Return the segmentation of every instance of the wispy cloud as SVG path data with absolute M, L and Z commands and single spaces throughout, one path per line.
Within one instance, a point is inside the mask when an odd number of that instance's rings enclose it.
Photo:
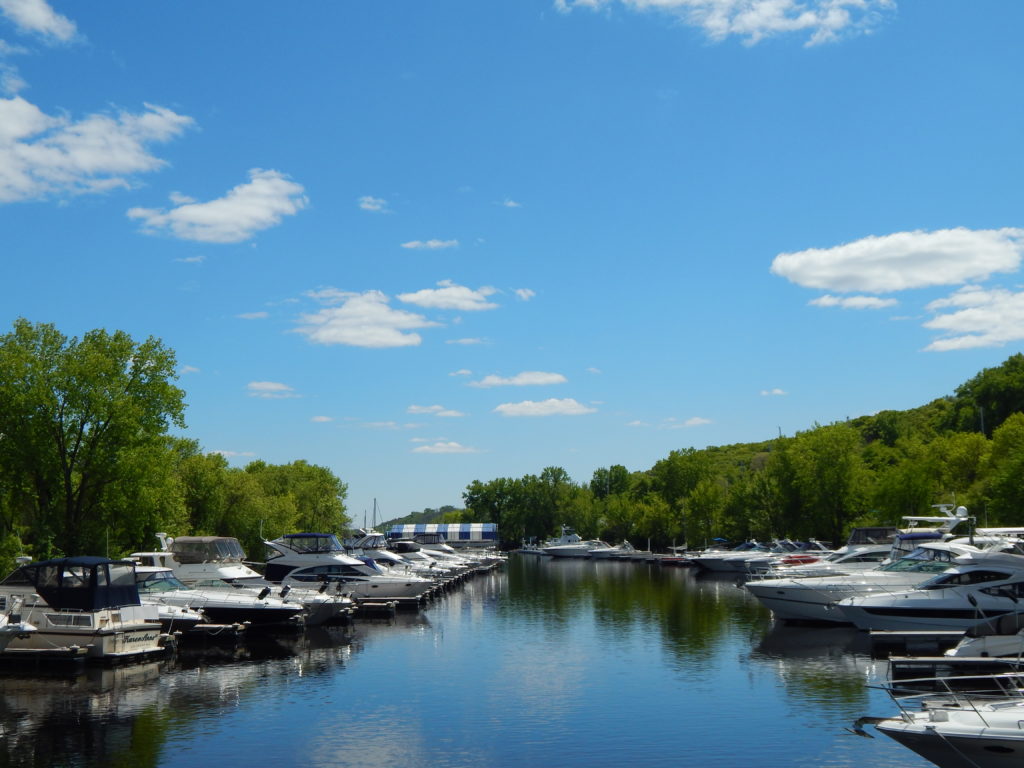
M 719 41 L 731 36 L 741 36 L 749 46 L 771 36 L 795 33 L 807 33 L 806 46 L 812 46 L 837 40 L 845 34 L 868 32 L 879 23 L 885 14 L 895 9 L 895 0 L 554 0 L 555 9 L 567 13 L 575 8 L 584 8 L 596 11 L 620 6 L 629 10 L 659 12 L 701 29 L 709 39 Z
M 266 311 L 257 311 L 253 312 L 236 314 L 236 318 L 247 320 L 265 319 L 269 317 L 269 313 Z
M 318 415 L 319 416 L 314 416 L 309 420 L 313 423 L 328 423 L 334 421 L 333 417 L 328 416 Z
M 0 12 L 12 22 L 20 32 L 37 35 L 48 41 L 67 42 L 74 38 L 77 32 L 75 24 L 67 18 L 55 12 L 45 0 L 0 0 Z
M 253 452 L 249 451 L 216 450 L 215 450 L 210 452 L 211 453 L 223 456 L 226 458 L 254 457 L 257 455 Z
M 763 396 L 785 396 L 787 393 L 783 390 L 779 388 L 771 388 L 773 389 L 763 390 L 759 393 Z
M 446 344 L 462 345 L 466 346 L 479 345 L 487 343 L 485 339 L 468 337 L 467 338 L 451 339 L 445 341 Z
M 446 408 L 440 405 L 432 405 L 428 406 L 416 405 L 410 405 L 407 409 L 407 413 L 414 415 L 432 415 L 443 418 L 453 418 L 465 416 L 465 414 L 456 410 Z
M 268 399 L 279 399 L 296 398 L 300 397 L 291 386 L 279 382 L 261 381 L 254 381 L 247 385 L 249 396 L 254 397 Z
M 435 289 L 424 289 L 411 293 L 398 294 L 397 298 L 403 302 L 427 308 L 466 311 L 475 311 L 495 309 L 500 305 L 487 301 L 487 298 L 497 292 L 493 287 L 483 287 L 474 290 L 464 286 L 458 285 L 449 280 L 444 280 L 437 283 L 439 287 Z
M 363 196 L 358 199 L 358 204 L 361 210 L 378 213 L 391 213 L 389 206 L 388 201 L 384 199 L 371 196 Z
M 195 256 L 176 258 L 174 262 L 193 264 L 202 264 L 205 260 L 205 255 L 197 255 Z
M 505 198 L 500 204 L 504 207 L 511 208 L 518 208 L 522 207 L 522 204 L 516 201 L 509 198 Z
M 312 291 L 307 295 L 319 301 L 338 306 L 328 306 L 315 313 L 303 314 L 300 319 L 303 324 L 294 330 L 304 335 L 314 343 L 328 345 L 342 345 L 372 348 L 384 348 L 416 346 L 422 342 L 421 336 L 415 330 L 438 326 L 421 315 L 390 307 L 388 296 L 378 291 L 368 291 L 364 293 L 350 293 L 331 288 Z
M 531 289 L 525 288 L 515 289 L 514 294 L 522 301 L 528 301 L 536 296 L 536 293 Z
M 401 244 L 402 248 L 418 250 L 437 250 L 457 247 L 459 244 L 459 240 L 446 240 L 432 239 L 427 241 L 415 240 L 406 242 Z
M 882 309 L 897 305 L 898 300 L 890 298 L 886 299 L 870 296 L 861 296 L 839 297 L 827 294 L 808 302 L 811 306 L 828 307 L 839 307 L 845 309 L 863 310 L 868 309 Z
M 510 377 L 502 377 L 495 375 L 489 375 L 478 381 L 470 382 L 468 386 L 483 388 L 503 386 L 533 386 L 559 384 L 568 381 L 564 375 L 552 372 L 532 371 L 525 371 Z
M 472 371 L 468 369 L 460 369 L 449 373 L 449 376 L 467 376 L 472 375 Z
M 1024 252 L 1024 229 L 974 230 L 957 228 L 929 232 L 921 231 L 901 232 L 883 236 L 872 236 L 834 247 L 779 254 L 772 263 L 771 272 L 804 287 L 845 292 L 886 293 L 924 287 L 961 284 L 986 279 L 995 273 L 1010 273 L 1019 270 Z
M 505 403 L 495 407 L 494 412 L 509 417 L 530 417 L 560 415 L 582 415 L 594 413 L 597 409 L 582 404 L 571 398 L 559 399 L 552 398 L 542 401 L 524 401 L 516 403 Z
M 712 420 L 701 417 L 693 417 L 683 420 L 679 420 L 673 417 L 665 420 L 660 427 L 663 429 L 683 429 L 706 425 L 713 423 Z
M 179 368 L 178 375 L 188 375 L 200 373 L 200 369 L 197 367 L 189 365 L 184 365 Z
M 149 153 L 148 145 L 170 141 L 193 125 L 193 119 L 162 107 L 146 104 L 146 111 L 140 113 L 94 114 L 76 122 L 65 116 L 51 117 L 20 96 L 0 100 L 0 203 L 48 198 L 55 195 L 101 193 L 120 188 L 129 188 L 133 175 L 160 170 L 166 162 Z
M 457 454 L 478 453 L 477 449 L 459 444 L 461 443 L 451 441 L 445 442 L 437 442 L 427 445 L 422 445 L 412 449 L 412 453 L 439 454 Z
M 151 234 L 165 232 L 179 239 L 215 243 L 235 243 L 250 239 L 258 232 L 280 224 L 284 216 L 294 215 L 308 204 L 303 187 L 278 171 L 273 170 L 251 169 L 249 173 L 249 182 L 234 187 L 223 197 L 206 202 L 194 202 L 189 198 L 178 195 L 171 197 L 178 205 L 167 210 L 136 207 L 129 210 L 126 215 L 142 222 L 144 232 Z

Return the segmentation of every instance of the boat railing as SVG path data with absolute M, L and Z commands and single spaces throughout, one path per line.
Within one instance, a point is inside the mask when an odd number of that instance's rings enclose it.
M 903 718 L 910 719 L 913 713 L 929 710 L 943 710 L 970 711 L 977 715 L 985 726 L 990 727 L 984 716 L 985 709 L 1024 705 L 1024 671 L 967 675 L 949 675 L 934 677 L 908 678 L 873 686 L 886 691 L 900 710 Z

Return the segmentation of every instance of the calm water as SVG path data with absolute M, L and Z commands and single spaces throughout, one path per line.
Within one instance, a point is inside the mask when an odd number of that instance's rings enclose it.
M 483 766 L 616 766 L 637 761 L 647 766 L 862 768 L 923 768 L 929 765 L 885 737 L 864 740 L 843 731 L 857 716 L 895 711 L 885 695 L 865 685 L 885 676 L 885 663 L 871 660 L 854 630 L 775 627 L 761 604 L 731 582 L 698 577 L 686 569 L 660 568 L 634 563 L 562 561 L 514 555 L 503 570 L 475 578 L 422 611 L 388 620 L 362 620 L 350 629 L 311 631 L 303 638 L 251 650 L 249 659 L 186 657 L 171 663 L 92 671 L 80 677 L 42 680 L 0 676 L 0 765 L 194 768 L 198 766 L 343 766 L 386 765 L 432 768 Z

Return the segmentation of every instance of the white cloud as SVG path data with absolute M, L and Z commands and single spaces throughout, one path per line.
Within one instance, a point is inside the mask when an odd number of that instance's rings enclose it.
M 626 426 L 633 427 L 645 427 L 650 426 L 649 423 L 639 420 L 634 420 L 627 423 Z
M 857 310 L 868 309 L 880 309 L 897 305 L 897 299 L 884 299 L 877 297 L 863 296 L 840 297 L 829 295 L 825 295 L 807 302 L 812 306 L 827 307 L 838 307 Z
M 161 209 L 133 208 L 126 213 L 131 218 L 143 220 L 143 232 L 151 233 L 166 231 L 178 239 L 218 243 L 233 243 L 251 239 L 257 232 L 279 224 L 284 216 L 294 215 L 308 204 L 303 187 L 278 171 L 258 169 L 249 170 L 249 182 L 234 187 L 223 197 L 203 203 L 184 202 L 166 211 Z
M 249 382 L 247 386 L 250 396 L 267 399 L 283 399 L 300 397 L 291 386 L 279 382 L 259 381 Z
M 436 289 L 424 289 L 411 293 L 398 294 L 397 298 L 404 302 L 427 308 L 466 311 L 474 311 L 495 309 L 500 305 L 487 301 L 487 297 L 497 292 L 495 288 L 485 287 L 474 290 L 467 287 L 458 285 L 449 280 L 444 280 L 437 283 L 440 287 Z
M 0 12 L 9 19 L 23 32 L 36 34 L 50 40 L 65 42 L 71 40 L 76 35 L 76 26 L 72 21 L 54 11 L 45 0 L 0 0 Z
M 779 388 L 775 388 L 768 390 L 763 390 L 759 393 L 763 396 L 785 396 L 787 393 L 783 390 Z
M 525 371 L 510 377 L 500 377 L 496 375 L 489 375 L 478 381 L 469 383 L 469 386 L 484 388 L 500 386 L 529 386 L 559 384 L 567 381 L 565 376 L 557 373 L 536 371 Z
M 445 344 L 452 344 L 469 346 L 472 345 L 477 345 L 486 343 L 485 339 L 477 338 L 461 338 L 459 339 L 454 339 L 446 340 Z
M 407 413 L 415 415 L 432 415 L 443 418 L 453 418 L 465 416 L 465 414 L 456 410 L 446 408 L 440 405 L 423 406 L 419 405 L 410 405 L 407 409 Z
M 468 369 L 459 369 L 459 370 L 449 373 L 449 376 L 467 376 L 472 375 L 472 371 Z
M 435 250 L 456 247 L 459 245 L 458 240 L 444 240 L 432 239 L 425 241 L 415 240 L 400 244 L 402 248 L 411 249 L 418 249 Z
M 45 198 L 52 195 L 98 193 L 130 186 L 129 178 L 135 174 L 158 170 L 167 164 L 147 152 L 148 144 L 168 141 L 180 135 L 193 124 L 193 119 L 147 103 L 145 113 L 120 112 L 116 115 L 93 114 L 75 123 L 66 117 L 51 117 L 23 98 L 16 97 L 0 100 L 0 203 Z
M 357 347 L 382 348 L 417 346 L 422 340 L 419 334 L 412 332 L 418 329 L 433 327 L 439 325 L 418 314 L 392 308 L 386 295 L 378 291 L 368 291 L 362 294 L 342 292 L 335 289 L 325 289 L 308 294 L 313 298 L 330 303 L 340 302 L 340 306 L 327 307 L 314 314 L 303 314 L 300 321 L 305 324 L 295 330 L 315 343 L 329 345 L 337 344 Z
M 928 311 L 949 310 L 924 323 L 924 327 L 944 332 L 944 337 L 934 341 L 925 348 L 931 351 L 945 351 L 986 347 L 1002 346 L 1008 343 L 1024 340 L 1024 293 L 1016 293 L 1003 289 L 986 290 L 976 286 L 966 286 L 949 297 L 932 302 L 927 307 Z
M 810 249 L 798 252 L 779 254 L 772 263 L 771 271 L 801 286 L 843 292 L 863 291 L 870 293 L 883 293 L 922 287 L 959 284 L 985 279 L 994 273 L 1014 272 L 1020 267 L 1024 242 L 1024 230 L 1011 228 L 995 230 L 972 230 L 957 228 L 930 232 L 915 231 L 868 237 L 828 249 Z
M 895 0 L 554 0 L 555 9 L 567 13 L 576 8 L 599 10 L 620 5 L 632 11 L 655 11 L 669 15 L 700 29 L 712 40 L 719 41 L 733 35 L 745 38 L 745 42 L 752 45 L 765 38 L 780 34 L 802 32 L 810 35 L 805 45 L 809 46 L 837 40 L 843 33 L 866 32 L 879 23 L 884 12 L 895 9 Z
M 187 375 L 200 373 L 200 369 L 198 367 L 187 365 L 183 365 L 179 370 L 179 375 Z
M 243 313 L 236 315 L 237 318 L 242 319 L 248 320 L 263 319 L 269 317 L 269 313 L 265 311 L 257 311 L 255 312 Z
M 379 213 L 391 213 L 387 200 L 370 196 L 364 196 L 359 198 L 358 203 L 360 209 L 367 211 Z
M 573 415 L 582 415 L 596 412 L 596 409 L 584 405 L 571 398 L 559 399 L 552 398 L 544 401 L 524 401 L 517 403 L 507 403 L 497 406 L 493 411 L 502 415 L 511 417 L 526 416 Z
M 713 422 L 709 419 L 700 417 L 694 417 L 681 421 L 674 417 L 666 419 L 660 426 L 660 429 L 685 429 L 710 424 Z
M 202 263 L 206 260 L 204 255 L 195 255 L 197 256 L 184 257 L 175 259 L 176 262 L 185 263 L 193 263 L 197 264 Z
M 226 458 L 249 457 L 255 457 L 255 453 L 250 451 L 238 452 L 240 451 L 222 450 L 214 450 L 209 453 L 221 455 Z
M 309 420 L 313 423 L 328 423 L 334 421 L 333 417 L 318 415 L 320 416 L 314 416 Z
M 509 198 L 505 198 L 501 204 L 503 207 L 512 208 L 518 208 L 522 207 L 522 204 L 516 201 Z
M 424 445 L 411 449 L 415 453 L 440 454 L 455 454 L 478 453 L 477 449 L 470 447 L 461 445 L 460 443 L 451 441 L 445 442 L 437 442 L 430 445 Z
M 596 375 L 602 374 L 603 372 L 602 370 L 596 367 L 589 367 L 585 369 L 589 373 Z
M 515 289 L 514 292 L 519 299 L 523 301 L 528 301 L 533 298 L 537 294 L 531 289 L 525 288 Z
M 399 425 L 394 421 L 383 421 L 381 422 L 366 422 L 361 425 L 365 428 L 372 429 L 399 430 Z

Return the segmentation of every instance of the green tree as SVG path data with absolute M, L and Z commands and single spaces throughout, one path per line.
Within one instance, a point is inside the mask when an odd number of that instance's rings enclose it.
M 137 343 L 122 331 L 91 330 L 80 339 L 66 337 L 53 326 L 18 319 L 10 333 L 0 337 L 0 472 L 10 485 L 9 490 L 32 539 L 38 542 L 52 541 L 65 554 L 105 552 L 109 531 L 131 529 L 116 518 L 126 512 L 123 506 L 109 503 L 113 492 L 126 495 L 130 486 L 147 482 L 137 463 L 141 454 L 159 455 L 158 445 L 171 425 L 184 427 L 184 393 L 175 384 L 175 354 L 154 337 Z

